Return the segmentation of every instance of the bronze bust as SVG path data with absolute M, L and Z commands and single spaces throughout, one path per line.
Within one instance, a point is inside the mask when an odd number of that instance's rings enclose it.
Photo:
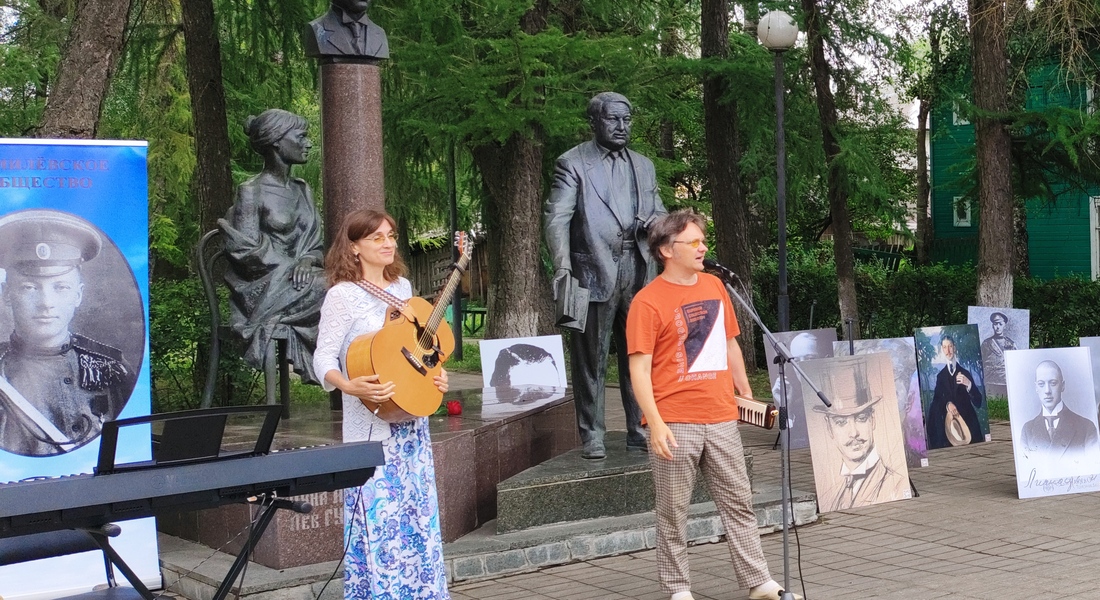
M 384 59 L 389 57 L 388 42 L 385 31 L 366 16 L 372 0 L 332 0 L 329 11 L 309 24 L 303 34 L 303 45 L 307 56 L 318 58 L 329 57 L 356 57 Z

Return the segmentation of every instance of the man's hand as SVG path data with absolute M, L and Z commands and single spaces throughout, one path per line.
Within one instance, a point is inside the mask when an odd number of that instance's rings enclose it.
M 953 402 L 948 402 L 946 406 L 947 413 L 954 418 L 959 418 L 960 415 L 956 407 Z
M 679 447 L 669 427 L 662 421 L 657 422 L 649 422 L 648 426 L 650 434 L 649 438 L 651 452 L 662 458 L 669 460 L 673 460 L 672 448 Z
M 552 289 L 553 298 L 556 302 L 558 299 L 558 291 L 560 282 L 566 278 L 571 276 L 571 272 L 569 269 L 559 268 L 556 272 L 553 280 L 551 289 Z
M 661 215 L 654 213 L 644 220 L 643 221 L 639 215 L 636 219 L 639 223 L 637 227 L 641 232 L 648 233 L 649 229 Z
M 957 384 L 965 386 L 966 390 L 969 392 L 972 386 L 972 381 L 968 378 L 960 371 L 956 375 L 956 382 Z

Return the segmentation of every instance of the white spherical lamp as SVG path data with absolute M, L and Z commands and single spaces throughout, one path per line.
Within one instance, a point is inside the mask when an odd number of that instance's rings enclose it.
M 798 28 L 793 18 L 784 12 L 776 10 L 767 13 L 761 18 L 758 24 L 758 38 L 763 45 L 772 51 L 784 51 L 790 49 L 794 45 L 798 35 Z

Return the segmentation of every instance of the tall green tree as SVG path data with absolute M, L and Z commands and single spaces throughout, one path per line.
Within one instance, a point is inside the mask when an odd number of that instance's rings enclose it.
M 825 23 L 820 4 L 815 0 L 801 0 L 805 19 L 805 27 L 810 53 L 810 61 L 820 120 L 822 140 L 828 172 L 827 178 L 827 193 L 834 244 L 834 257 L 838 278 L 838 300 L 841 318 L 858 323 L 858 311 L 856 291 L 851 222 L 848 206 L 848 176 L 840 159 L 841 149 L 838 129 L 839 117 L 832 87 L 831 68 L 825 55 Z
M 979 241 L 977 303 L 983 306 L 1012 306 L 1014 253 L 1013 220 L 1014 203 L 1012 189 L 1011 139 L 1005 121 L 1008 111 L 1008 85 L 1005 14 L 1004 3 L 996 0 L 969 0 L 970 32 L 973 67 L 972 89 L 976 113 L 975 126 L 979 215 Z
M 219 29 L 212 0 L 180 0 L 182 28 L 185 40 L 188 88 L 192 106 L 191 112 L 197 165 L 194 171 L 193 188 L 200 232 L 215 229 L 217 219 L 225 215 L 234 198 L 231 168 L 231 148 L 227 124 L 227 110 L 222 66 L 221 41 L 218 36 Z
M 128 22 L 131 4 L 129 0 L 85 0 L 77 3 L 69 36 L 62 49 L 55 82 L 49 86 L 47 99 L 40 124 L 35 134 L 40 137 L 63 138 L 95 138 L 100 117 L 110 84 L 123 51 L 125 30 Z M 54 3 L 51 8 L 56 12 L 61 7 Z
M 735 97 L 729 93 L 730 81 L 720 70 L 703 73 L 702 83 L 707 185 L 710 192 L 718 259 L 737 274 L 746 290 L 752 290 L 752 267 L 754 255 L 750 242 L 748 214 L 749 209 L 742 185 L 740 165 L 743 151 L 742 131 L 738 106 Z M 728 60 L 730 55 L 730 21 L 731 13 L 729 0 L 703 0 L 701 7 L 701 55 L 705 61 L 720 62 Z M 755 368 L 755 324 L 743 306 L 735 306 L 742 333 L 739 340 L 747 366 Z

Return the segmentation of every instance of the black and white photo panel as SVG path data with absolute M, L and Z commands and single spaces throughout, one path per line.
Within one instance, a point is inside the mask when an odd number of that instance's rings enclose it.
M 803 413 L 803 383 L 793 366 L 785 365 L 784 372 L 786 386 L 782 385 L 779 374 L 779 366 L 775 363 L 776 351 L 765 335 L 764 341 L 772 395 L 778 406 L 785 387 L 789 413 L 790 448 L 795 449 L 808 447 L 809 441 L 805 422 L 801 417 Z M 832 328 L 818 329 L 774 333 L 777 340 L 788 347 L 793 361 L 797 362 L 817 358 L 833 357 L 833 344 L 837 339 L 836 330 Z M 817 402 L 811 391 L 809 403 Z
M 1030 498 L 1100 490 L 1100 434 L 1098 430 L 1092 371 L 1088 348 L 1079 347 L 1006 351 L 1006 371 L 1008 375 L 1008 397 L 1019 498 Z

